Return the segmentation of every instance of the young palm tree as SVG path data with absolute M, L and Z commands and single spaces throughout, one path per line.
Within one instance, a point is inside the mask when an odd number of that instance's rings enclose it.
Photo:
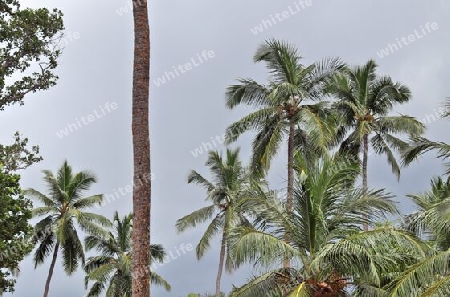
M 90 281 L 94 282 L 89 291 L 87 297 L 95 297 L 100 296 L 102 292 L 106 290 L 106 297 L 132 297 L 132 281 L 131 264 L 133 255 L 131 247 L 132 219 L 132 214 L 127 215 L 120 219 L 117 211 L 114 213 L 113 230 L 108 232 L 107 236 L 88 235 L 85 239 L 85 246 L 88 251 L 95 248 L 101 254 L 89 258 L 84 268 L 87 274 L 85 278 L 86 289 Z M 166 255 L 161 245 L 151 245 L 151 262 L 148 263 L 148 267 L 155 262 L 162 262 Z M 154 272 L 151 272 L 151 282 L 156 285 L 163 285 L 167 291 L 170 291 L 170 286 L 164 279 Z
M 370 223 L 388 213 L 396 213 L 396 209 L 390 199 L 392 197 L 381 190 L 369 192 L 366 196 L 361 190 L 352 187 L 360 171 L 359 164 L 350 162 L 344 157 L 326 157 L 312 164 L 303 160 L 297 154 L 296 167 L 300 168 L 294 194 L 294 208 L 292 213 L 287 213 L 283 205 L 273 192 L 255 189 L 253 194 L 240 201 L 240 207 L 251 210 L 256 227 L 236 227 L 231 235 L 232 257 L 238 266 L 243 263 L 256 263 L 264 267 L 269 267 L 269 271 L 255 278 L 240 288 L 235 288 L 230 296 L 345 296 L 350 286 L 357 287 L 369 282 L 381 285 L 380 277 L 399 262 L 407 263 L 408 255 L 416 244 L 416 239 L 407 232 L 396 230 L 392 228 L 381 228 L 368 232 L 360 232 L 361 223 Z M 270 269 L 274 263 L 287 257 L 299 265 L 294 268 Z M 287 245 L 283 239 L 286 232 L 292 240 L 292 245 Z M 398 246 L 396 252 L 392 251 L 393 246 Z
M 66 160 L 58 171 L 55 177 L 51 171 L 44 170 L 44 180 L 48 188 L 49 195 L 47 196 L 35 189 L 26 189 L 25 194 L 38 201 L 44 205 L 33 210 L 33 215 L 37 217 L 46 216 L 35 225 L 35 240 L 38 245 L 34 255 L 34 261 L 35 267 L 43 263 L 47 256 L 53 251 L 52 259 L 47 280 L 45 286 L 44 297 L 48 296 L 51 279 L 59 251 L 61 251 L 64 269 L 69 276 L 76 270 L 80 262 L 84 265 L 85 258 L 82 244 L 77 234 L 76 223 L 82 231 L 97 234 L 103 233 L 101 226 L 110 226 L 110 221 L 106 218 L 97 214 L 85 211 L 96 204 L 100 205 L 103 199 L 103 195 L 95 195 L 83 197 L 83 193 L 88 190 L 92 184 L 96 182 L 95 176 L 88 172 L 84 171 L 74 174 L 71 169 Z
M 150 62 L 150 36 L 147 4 L 147 0 L 133 0 L 134 34 L 135 38 L 134 45 L 133 84 L 132 99 L 132 127 L 134 171 L 133 180 L 134 184 L 139 186 L 133 188 L 133 211 L 135 219 L 133 231 L 133 247 L 134 253 L 132 270 L 138 277 L 132 279 L 133 297 L 150 297 L 150 276 L 147 274 L 140 274 L 139 271 L 144 271 L 150 260 L 150 217 L 151 207 L 150 152 L 149 109 L 149 84 Z
M 232 150 L 227 148 L 225 161 L 217 151 L 210 151 L 208 159 L 205 165 L 209 167 L 213 177 L 213 181 L 211 182 L 195 171 L 191 171 L 188 177 L 188 183 L 194 183 L 203 186 L 207 192 L 207 199 L 211 204 L 192 213 L 178 220 L 176 226 L 180 233 L 191 227 L 195 227 L 199 224 L 211 220 L 205 232 L 199 242 L 196 248 L 196 253 L 197 259 L 201 259 L 209 247 L 212 239 L 216 234 L 220 234 L 221 238 L 221 246 L 219 266 L 216 282 L 216 296 L 221 297 L 220 284 L 224 263 L 228 271 L 232 270 L 233 266 L 229 256 L 228 234 L 233 226 L 248 223 L 241 210 L 234 205 L 241 197 L 249 183 L 248 176 L 239 159 L 239 149 Z
M 254 57 L 254 62 L 265 62 L 270 73 L 271 78 L 268 85 L 262 85 L 251 79 L 240 79 L 239 84 L 230 86 L 226 94 L 226 104 L 228 108 L 233 108 L 240 104 L 250 105 L 258 109 L 230 126 L 226 132 L 226 139 L 228 143 L 234 141 L 242 134 L 250 129 L 254 129 L 258 132 L 253 142 L 252 171 L 259 174 L 269 168 L 270 162 L 278 151 L 283 140 L 287 135 L 288 155 L 287 165 L 288 170 L 286 206 L 288 212 L 292 212 L 293 202 L 293 183 L 294 179 L 293 160 L 296 141 L 298 145 L 308 143 L 309 149 L 299 147 L 304 151 L 325 151 L 333 137 L 334 131 L 329 124 L 329 115 L 326 111 L 326 103 L 321 101 L 322 90 L 326 83 L 343 65 L 338 59 L 330 59 L 304 67 L 300 62 L 301 58 L 296 48 L 289 44 L 275 40 L 269 40 L 259 47 Z M 285 261 L 284 266 L 290 266 Z M 285 238 L 288 243 L 289 238 Z
M 394 297 L 407 296 L 449 296 L 450 292 L 450 177 L 446 181 L 439 177 L 431 180 L 431 190 L 425 193 L 418 195 L 408 195 L 413 201 L 418 208 L 418 211 L 405 217 L 405 226 L 407 230 L 414 232 L 418 236 L 426 240 L 434 248 L 433 252 L 422 258 L 398 275 L 388 287 L 390 295 Z
M 362 149 L 362 173 L 363 191 L 368 192 L 368 171 L 367 167 L 369 146 L 369 141 L 376 154 L 385 154 L 393 172 L 400 179 L 400 168 L 392 150 L 400 152 L 409 145 L 398 137 L 399 134 L 406 134 L 411 137 L 421 135 L 424 130 L 424 125 L 414 118 L 406 115 L 394 116 L 388 115 L 395 104 L 402 104 L 408 102 L 411 97 L 410 90 L 402 84 L 393 82 L 391 78 L 384 76 L 380 77 L 376 75 L 377 63 L 370 59 L 365 65 L 347 69 L 341 74 L 336 75 L 329 87 L 329 91 L 339 99 L 334 106 L 343 119 L 344 126 L 350 133 L 341 145 L 341 150 L 350 153 L 356 157 Z M 367 225 L 363 226 L 367 231 Z
M 428 151 L 433 150 L 437 150 L 438 154 L 438 158 L 446 159 L 450 158 L 450 144 L 439 142 L 431 141 L 423 137 L 414 137 L 411 142 L 409 146 L 404 149 L 402 153 L 403 161 L 404 165 L 409 165 L 413 161 L 419 156 Z M 447 99 L 444 105 L 446 110 L 443 112 L 442 117 L 445 118 L 450 118 L 450 98 Z M 450 164 L 448 161 L 445 165 L 447 169 L 446 170 L 445 174 L 450 175 Z

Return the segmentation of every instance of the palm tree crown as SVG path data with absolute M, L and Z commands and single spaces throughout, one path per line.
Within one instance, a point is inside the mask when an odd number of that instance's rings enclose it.
M 391 149 L 398 151 L 408 146 L 406 142 L 396 136 L 400 134 L 405 134 L 409 136 L 416 136 L 422 134 L 424 130 L 424 125 L 414 118 L 406 115 L 394 116 L 388 116 L 395 104 L 402 104 L 408 102 L 411 98 L 410 90 L 404 85 L 392 81 L 391 77 L 376 75 L 377 65 L 375 61 L 369 60 L 365 65 L 347 69 L 341 74 L 337 74 L 330 85 L 329 89 L 338 99 L 334 106 L 343 118 L 344 126 L 350 133 L 341 145 L 341 149 L 355 153 L 360 152 L 362 145 L 364 151 L 369 148 L 363 147 L 370 142 L 376 154 L 385 154 L 393 172 L 399 179 L 400 175 L 400 168 Z M 368 139 L 369 135 L 373 135 L 372 139 Z
M 89 290 L 87 297 L 95 297 L 100 296 L 102 292 L 106 290 L 106 297 L 132 297 L 132 273 L 131 269 L 132 253 L 131 235 L 132 231 L 132 214 L 127 215 L 120 219 L 117 211 L 114 213 L 113 230 L 108 232 L 106 236 L 90 235 L 85 238 L 86 250 L 96 249 L 101 254 L 89 258 L 84 268 L 87 274 L 85 279 L 86 288 L 91 280 L 94 283 Z M 151 247 L 151 262 L 162 262 L 166 255 L 161 245 L 153 244 Z M 153 284 L 164 286 L 167 291 L 170 291 L 170 286 L 164 279 L 154 272 L 151 272 L 151 280 Z
M 210 169 L 213 176 L 213 182 L 209 181 L 196 171 L 191 171 L 188 177 L 188 182 L 197 184 L 203 186 L 207 192 L 207 196 L 206 200 L 212 204 L 193 212 L 177 221 L 176 226 L 180 233 L 191 227 L 195 227 L 199 224 L 211 220 L 205 232 L 199 242 L 196 248 L 197 259 L 201 259 L 207 250 L 214 235 L 221 234 L 221 247 L 219 268 L 216 283 L 216 296 L 220 296 L 220 283 L 224 262 L 228 271 L 232 271 L 233 265 L 229 255 L 228 235 L 232 227 L 239 225 L 248 223 L 244 215 L 243 211 L 235 206 L 237 202 L 241 197 L 245 190 L 249 182 L 247 174 L 239 159 L 239 149 L 232 150 L 227 148 L 225 160 L 217 151 L 210 151 L 206 164 Z
M 44 180 L 47 185 L 49 195 L 47 196 L 34 189 L 29 189 L 24 192 L 44 205 L 33 210 L 33 216 L 46 216 L 35 225 L 35 234 L 39 234 L 35 238 L 38 247 L 35 252 L 33 260 L 36 266 L 43 263 L 46 257 L 53 251 L 53 258 L 51 264 L 44 294 L 44 297 L 48 296 L 49 286 L 59 249 L 61 249 L 64 269 L 67 274 L 72 274 L 77 268 L 80 262 L 84 265 L 85 258 L 82 244 L 79 238 L 75 224 L 76 222 L 82 231 L 95 234 L 103 233 L 101 226 L 110 226 L 110 221 L 102 216 L 94 213 L 83 211 L 92 207 L 97 204 L 100 205 L 104 196 L 100 194 L 84 197 L 83 193 L 88 190 L 92 184 L 96 182 L 95 176 L 88 172 L 84 171 L 74 174 L 71 169 L 66 160 L 58 171 L 55 177 L 51 171 L 44 170 Z
M 240 104 L 250 105 L 258 109 L 227 128 L 226 138 L 228 142 L 235 141 L 240 135 L 254 128 L 257 132 L 253 145 L 252 169 L 256 171 L 268 168 L 271 160 L 277 152 L 284 136 L 294 132 L 291 138 L 292 144 L 295 138 L 298 144 L 307 143 L 315 148 L 325 149 L 332 135 L 326 122 L 326 102 L 313 102 L 322 100 L 322 91 L 329 80 L 344 65 L 337 59 L 329 59 L 307 66 L 301 64 L 301 57 L 295 47 L 287 43 L 274 40 L 269 40 L 260 46 L 254 56 L 254 62 L 265 62 L 271 77 L 268 85 L 263 85 L 251 79 L 239 79 L 239 84 L 230 86 L 226 93 L 226 104 L 228 108 L 233 108 Z

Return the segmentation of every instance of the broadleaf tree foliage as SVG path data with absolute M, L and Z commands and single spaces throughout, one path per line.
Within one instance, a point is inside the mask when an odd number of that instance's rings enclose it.
M 0 111 L 7 106 L 23 102 L 25 95 L 41 90 L 46 90 L 55 85 L 57 77 L 54 73 L 61 50 L 58 43 L 62 39 L 63 21 L 61 12 L 57 10 L 50 11 L 46 8 L 34 9 L 28 8 L 22 9 L 17 0 L 0 0 Z M 32 203 L 22 195 L 22 191 L 19 184 L 20 176 L 16 171 L 24 169 L 36 162 L 42 161 L 38 146 L 28 147 L 28 139 L 21 137 L 17 131 L 14 137 L 14 143 L 10 145 L 0 145 L 0 295 L 5 292 L 14 291 L 15 276 L 18 271 L 19 263 L 32 250 L 32 241 L 36 236 L 32 237 L 32 228 L 28 221 L 32 215 Z
M 46 8 L 33 9 L 29 8 L 21 9 L 19 2 L 15 0 L 0 0 L 0 7 L 0 111 L 6 106 L 18 103 L 23 104 L 24 96 L 29 93 L 33 93 L 39 90 L 46 90 L 55 85 L 57 78 L 54 71 L 57 66 L 57 59 L 62 52 L 59 43 L 62 39 L 63 21 L 61 12 L 55 9 L 51 12 Z
M 32 245 L 30 239 L 32 232 L 32 228 L 28 221 L 32 215 L 32 205 L 30 200 L 25 198 L 21 193 L 20 183 L 19 185 L 20 176 L 16 174 L 4 172 L 0 167 L 0 259 L 0 295 L 5 292 L 14 292 L 15 274 L 18 270 L 19 264 L 32 249 Z

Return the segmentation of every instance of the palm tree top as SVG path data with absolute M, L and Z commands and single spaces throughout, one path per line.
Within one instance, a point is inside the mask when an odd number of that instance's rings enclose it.
M 328 91 L 336 95 L 339 100 L 337 104 L 338 109 L 345 109 L 345 114 L 349 115 L 347 119 L 351 122 L 355 120 L 373 121 L 375 116 L 380 116 L 387 115 L 391 110 L 395 104 L 402 104 L 408 102 L 411 98 L 411 92 L 409 88 L 401 83 L 395 82 L 388 76 L 378 76 L 376 73 L 378 66 L 374 60 L 369 60 L 366 64 L 349 67 L 345 67 L 343 71 L 335 75 L 333 79 L 333 84 L 330 85 Z
M 224 158 L 222 154 L 217 151 L 210 151 L 205 165 L 209 168 L 212 175 L 212 181 L 209 181 L 197 172 L 193 170 L 188 174 L 188 183 L 198 184 L 204 187 L 208 191 L 207 200 L 211 200 L 217 203 L 229 203 L 225 201 L 232 199 L 231 197 L 239 191 L 243 184 L 239 181 L 242 181 L 245 174 L 245 170 L 239 158 L 240 148 L 233 149 L 227 148 L 226 151 L 226 158 Z
M 270 39 L 259 46 L 253 58 L 254 62 L 264 62 L 268 68 L 270 76 L 268 86 L 262 85 L 251 79 L 238 79 L 239 84 L 228 87 L 226 94 L 226 104 L 228 108 L 233 108 L 242 103 L 254 106 L 258 108 L 263 107 L 284 107 L 288 115 L 295 113 L 294 107 L 300 104 L 303 100 L 310 99 L 318 99 L 319 95 L 319 89 L 324 86 L 325 81 L 331 77 L 337 70 L 341 69 L 344 65 L 338 58 L 329 58 L 317 63 L 306 66 L 301 63 L 302 58 L 295 46 L 287 42 Z
M 101 254 L 89 258 L 84 268 L 87 274 L 85 278 L 85 286 L 87 287 L 90 281 L 94 282 L 89 291 L 88 296 L 93 297 L 100 296 L 101 292 L 106 291 L 106 296 L 116 296 L 119 292 L 125 296 L 131 296 L 131 280 L 132 276 L 131 263 L 133 255 L 131 234 L 132 236 L 133 216 L 131 213 L 120 218 L 118 212 L 115 211 L 111 228 L 106 231 L 104 236 L 90 235 L 85 238 L 85 244 L 87 252 L 94 249 Z M 150 249 L 151 259 L 151 263 L 157 262 L 162 263 L 166 254 L 161 244 L 152 244 Z M 164 286 L 166 290 L 170 291 L 171 286 L 160 276 L 154 272 L 151 272 L 151 280 L 153 284 Z M 109 282 L 108 290 L 106 288 Z
M 103 234 L 105 230 L 101 227 L 110 226 L 110 221 L 101 215 L 85 211 L 97 204 L 100 205 L 104 196 L 100 194 L 84 197 L 85 192 L 97 181 L 94 175 L 87 171 L 81 171 L 74 174 L 66 159 L 55 175 L 49 170 L 44 170 L 44 179 L 49 195 L 46 195 L 35 189 L 26 189 L 24 193 L 44 205 L 33 209 L 33 217 L 39 217 L 44 216 L 35 226 L 35 234 L 34 243 L 38 245 L 33 258 L 35 266 L 43 263 L 45 259 L 53 251 L 52 261 L 50 267 L 45 287 L 44 297 L 48 296 L 50 283 L 57 258 L 60 249 L 62 253 L 62 261 L 66 274 L 71 275 L 78 268 L 80 261 L 83 266 L 85 259 L 84 250 L 78 234 L 77 226 L 84 232 L 95 234 Z

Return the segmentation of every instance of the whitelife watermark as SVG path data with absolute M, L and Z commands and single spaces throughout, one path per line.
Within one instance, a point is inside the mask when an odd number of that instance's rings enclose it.
M 286 10 L 280 13 L 275 13 L 274 15 L 270 15 L 268 19 L 264 19 L 256 26 L 249 30 L 255 35 L 256 35 L 273 26 L 284 20 L 289 18 L 299 13 L 304 10 L 308 7 L 312 6 L 312 0 L 300 0 L 291 5 L 289 5 Z
M 113 189 L 113 193 L 107 194 L 104 195 L 101 205 L 95 205 L 96 209 L 104 206 L 107 204 L 114 202 L 115 200 L 127 195 L 127 194 L 132 193 L 133 189 L 137 189 L 147 184 L 151 181 L 155 179 L 155 177 L 154 173 L 150 173 L 150 175 L 148 174 L 144 174 L 143 179 L 139 179 L 139 183 L 134 184 L 133 180 L 130 184 L 129 184 L 123 187 L 115 188 Z
M 381 58 L 388 56 L 393 53 L 406 46 L 426 36 L 439 28 L 438 24 L 435 22 L 432 23 L 428 22 L 424 26 L 420 26 L 420 30 L 415 29 L 413 33 L 408 35 L 407 37 L 403 36 L 400 39 L 396 37 L 396 42 L 392 43 L 388 43 L 387 47 L 376 53 Z
M 421 123 L 425 125 L 430 124 L 439 120 L 443 118 L 447 111 L 447 108 L 442 106 L 436 109 L 436 107 L 433 111 L 435 112 L 431 114 L 426 114 L 424 118 L 421 120 L 419 120 Z
M 174 251 L 172 250 L 167 253 L 162 262 L 157 262 L 155 261 L 141 270 L 136 273 L 132 273 L 132 278 L 135 279 L 140 276 L 146 275 L 152 271 L 156 271 L 158 267 L 164 266 L 166 264 L 181 257 L 189 252 L 193 251 L 193 245 L 189 243 L 187 244 L 182 243 L 179 247 L 174 247 Z
M 220 135 L 216 135 L 215 137 L 210 137 L 211 141 L 203 142 L 202 141 L 202 145 L 197 148 L 193 150 L 191 150 L 191 154 L 195 157 L 199 157 L 198 156 L 208 152 L 208 151 L 221 145 L 225 142 L 226 138 L 226 133 L 224 133 Z M 235 129 L 230 135 L 231 137 L 235 137 L 239 135 L 248 130 L 248 128 L 252 128 L 250 123 L 247 125 L 241 125 L 235 128 Z
M 194 68 L 199 66 L 206 62 L 215 57 L 215 54 L 213 50 L 208 51 L 204 50 L 201 54 L 197 54 L 196 57 L 191 58 L 189 61 L 183 64 L 178 64 L 178 66 L 173 66 L 173 71 L 165 71 L 163 76 L 159 77 L 155 80 L 153 80 L 154 85 L 158 87 L 183 74 L 193 69 Z
M 105 116 L 118 108 L 117 102 L 105 102 L 104 106 L 100 105 L 98 110 L 96 109 L 92 111 L 94 112 L 88 115 L 80 117 L 80 119 L 76 118 L 74 123 L 68 123 L 66 127 L 58 132 L 55 132 L 60 139 L 67 136 L 71 133 L 76 131 L 100 118 Z

